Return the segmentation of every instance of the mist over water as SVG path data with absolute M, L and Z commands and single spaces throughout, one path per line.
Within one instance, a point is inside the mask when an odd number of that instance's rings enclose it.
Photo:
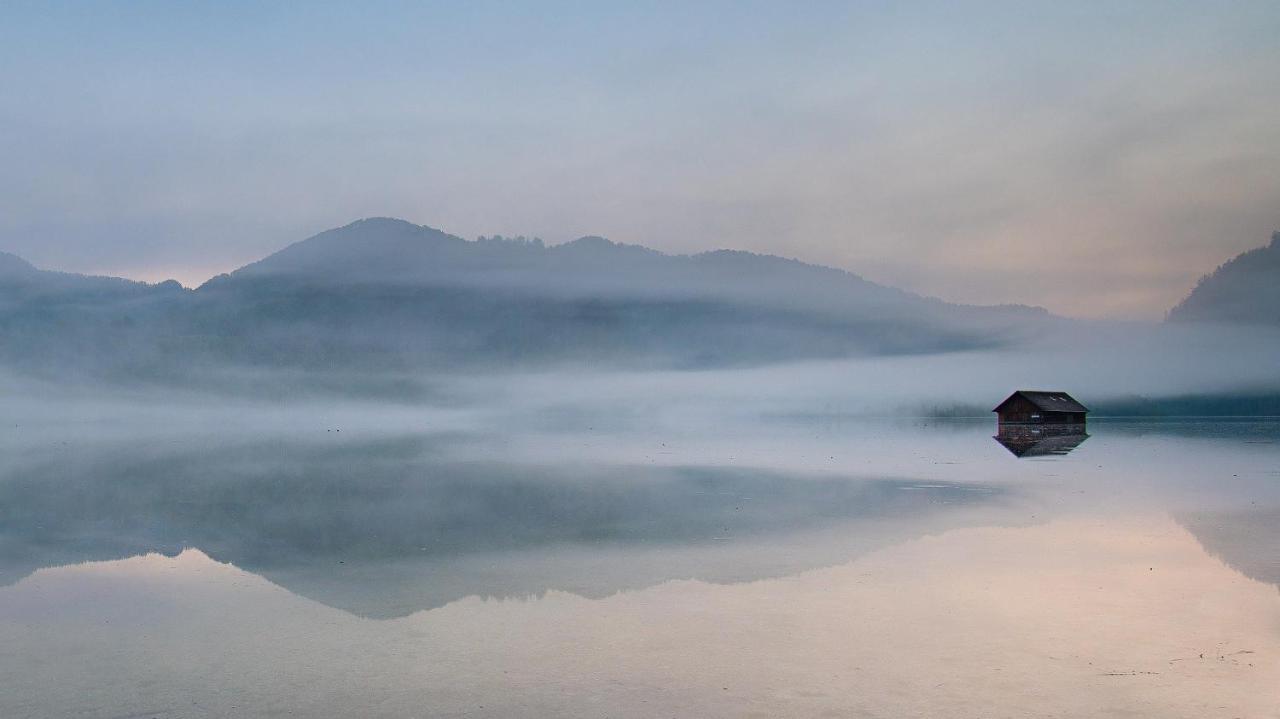
M 1280 424 L 1273 418 L 1109 418 L 1190 395 L 1225 416 L 1275 395 L 1280 333 L 1252 325 L 1079 323 L 1050 317 L 978 346 L 705 364 L 603 363 L 568 357 L 524 366 L 413 367 L 392 364 L 202 361 L 173 374 L 48 373 L 13 366 L 0 379 L 0 660 L 0 716 L 106 716 L 595 716 L 603 704 L 615 716 L 694 715 L 978 715 L 989 705 L 1068 715 L 1263 716 L 1279 703 L 1280 647 L 1268 629 L 1280 615 L 1276 525 L 1280 510 Z M 1093 409 L 1086 432 L 1067 441 L 1000 437 L 989 409 L 1018 387 L 1067 391 Z
M 0 4 L 0 719 L 860 717 L 1280 719 L 1280 42 L 1280 3 L 1251 0 L 1223 3 L 683 3 L 318 3 L 298 9 L 266 4 Z
M 450 401 L 432 405 L 359 401 L 122 402 L 118 397 L 6 407 L 0 477 L 0 669 L 9 678 L 0 713 L 19 716 L 219 716 L 297 711 L 316 716 L 376 715 L 590 715 L 597 700 L 622 717 L 693 708 L 702 716 L 735 716 L 749 710 L 809 714 L 857 706 L 870 715 L 896 716 L 987 700 L 1083 714 L 1125 709 L 1180 714 L 1214 703 L 1208 716 L 1260 710 L 1277 698 L 1271 682 L 1280 650 L 1263 627 L 1280 612 L 1271 521 L 1280 506 L 1280 424 L 1267 420 L 1091 421 L 1088 439 L 1064 455 L 1019 460 L 992 438 L 992 419 L 874 418 L 844 411 L 851 388 L 821 396 L 822 375 L 856 377 L 886 400 L 918 377 L 921 400 L 936 386 L 923 359 L 917 366 L 849 363 L 739 372 L 463 377 L 446 384 Z M 878 693 L 888 683 L 915 691 Z M 1017 678 L 986 684 L 990 672 Z M 823 640 L 836 626 L 843 642 Z
M 305 281 L 222 279 L 206 293 L 25 273 L 56 298 L 21 290 L 0 315 L 10 334 L 0 392 L 0 672 L 2 716 L 571 716 L 748 715 L 933 715 L 989 705 L 1030 707 L 1029 713 L 1241 716 L 1274 705 L 1280 646 L 1263 630 L 1280 611 L 1272 527 L 1280 504 L 1280 425 L 1272 418 L 1152 421 L 1106 417 L 1196 405 L 1216 415 L 1260 414 L 1280 392 L 1271 358 L 1280 355 L 1280 331 L 1258 326 L 1076 322 L 1020 308 L 951 307 L 822 269 L 782 263 L 812 291 L 770 308 L 795 282 L 740 290 L 726 283 L 715 299 L 667 287 L 654 296 L 584 284 L 495 297 L 345 282 L 318 289 Z M 1016 388 L 1065 390 L 1095 410 L 1086 433 L 1061 441 L 997 435 L 989 409 Z M 603 268 L 597 253 L 637 253 L 667 270 L 695 262 L 592 241 L 576 249 Z M 429 252 L 543 252 L 517 243 L 479 247 L 449 238 Z M 394 244 L 428 229 L 390 222 Z M 775 268 L 776 259 L 732 255 L 731 262 Z
M 323 418 L 356 426 L 394 426 L 411 418 L 445 420 L 464 428 L 481 420 L 489 427 L 557 426 L 562 421 L 591 417 L 602 427 L 636 422 L 651 427 L 669 421 L 722 426 L 722 422 L 753 422 L 762 416 L 791 413 L 878 416 L 989 415 L 989 410 L 1012 389 L 1043 387 L 1067 391 L 1104 413 L 1118 399 L 1139 397 L 1157 401 L 1178 396 L 1271 396 L 1280 392 L 1273 359 L 1280 356 L 1280 330 L 1255 326 L 1073 323 L 1006 348 L 806 360 L 733 368 L 631 370 L 567 361 L 532 369 L 427 370 L 350 368 L 322 370 L 224 365 L 192 368 L 188 380 L 134 378 L 123 381 L 73 375 L 59 379 L 27 373 L 0 372 L 0 387 L 6 392 L 6 414 L 23 423 L 62 422 L 109 425 L 116 414 L 160 424 L 224 423 L 243 411 L 249 424 L 286 425 Z M 1257 414 L 1253 411 L 1231 412 L 1229 406 L 1216 414 Z

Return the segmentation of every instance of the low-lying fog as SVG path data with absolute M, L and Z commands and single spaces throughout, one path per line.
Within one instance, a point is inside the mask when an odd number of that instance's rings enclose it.
M 720 430 L 771 415 L 854 416 L 984 416 L 1014 388 L 1066 390 L 1102 415 L 1114 400 L 1135 397 L 1153 399 L 1193 395 L 1245 396 L 1280 392 L 1280 330 L 1220 326 L 1097 324 L 1048 337 L 1017 349 L 871 357 L 781 364 L 749 368 L 681 371 L 602 370 L 587 366 L 568 366 L 532 372 L 362 373 L 211 368 L 199 383 L 181 386 L 149 384 L 99 384 L 83 379 L 58 384 L 11 374 L 0 376 L 5 401 L 0 411 L 10 426 L 45 427 L 54 432 L 130 432 L 122 421 L 153 423 L 156 429 L 207 426 L 223 432 L 325 428 L 347 431 L 397 431 L 408 428 L 511 430 L 622 429 L 630 426 Z

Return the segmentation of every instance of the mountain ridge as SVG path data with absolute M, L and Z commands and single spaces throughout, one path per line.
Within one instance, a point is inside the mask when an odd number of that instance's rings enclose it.
M 244 279 L 335 280 L 357 283 L 443 283 L 496 289 L 514 286 L 528 288 L 554 276 L 553 291 L 558 294 L 614 293 L 650 297 L 658 287 L 662 293 L 750 299 L 752 294 L 762 301 L 790 304 L 795 294 L 810 294 L 810 303 L 835 300 L 832 294 L 844 294 L 843 300 L 884 305 L 899 301 L 927 303 L 937 308 L 953 307 L 1043 316 L 1051 316 L 1046 308 L 1016 304 L 974 305 L 954 303 L 871 281 L 849 270 L 805 262 L 798 259 L 734 249 L 720 249 L 688 254 L 670 254 L 638 244 L 618 243 L 592 234 L 556 245 L 500 238 L 470 241 L 435 228 L 389 217 L 370 217 L 322 232 L 204 283 L 199 289 Z M 815 293 L 807 280 L 814 278 L 830 283 L 825 292 Z M 773 287 L 780 274 L 785 274 L 798 283 L 793 287 Z M 607 279 L 593 280 L 592 274 L 607 275 Z M 843 284 L 843 292 L 833 286 Z
M 173 282 L 158 285 L 31 270 L 19 259 L 7 261 L 27 278 L 0 288 L 0 365 L 53 375 L 70 370 L 127 378 L 167 378 L 186 382 L 204 370 L 233 367 L 356 372 L 530 369 L 561 365 L 626 368 L 707 368 L 870 355 L 936 353 L 1013 345 L 1058 319 L 1039 307 L 955 305 L 872 282 L 848 271 L 731 249 L 680 256 L 591 236 L 554 246 L 522 239 L 482 238 L 474 241 L 393 218 L 368 218 L 316 234 L 187 291 Z
M 875 282 L 851 271 L 789 257 L 724 247 L 695 253 L 668 253 L 638 244 L 619 243 L 597 235 L 586 235 L 563 243 L 552 245 L 504 238 L 469 240 L 426 225 L 419 225 L 397 218 L 381 216 L 365 218 L 308 237 L 189 289 L 213 288 L 231 279 L 281 277 L 307 277 L 318 279 L 339 272 L 352 272 L 352 279 L 385 282 L 405 278 L 405 266 L 415 259 L 433 259 L 456 259 L 469 251 L 491 256 L 493 246 L 514 254 L 542 254 L 554 260 L 589 260 L 613 253 L 612 260 L 624 255 L 659 263 L 685 262 L 726 273 L 768 266 L 772 269 L 791 272 L 811 272 L 901 297 L 946 306 L 1013 311 L 1051 315 L 1044 307 L 1016 303 L 978 304 L 957 303 Z M 21 275 L 115 281 L 144 287 L 181 287 L 175 280 L 152 283 L 105 275 L 93 275 L 41 269 L 15 254 L 0 251 L 0 277 Z M 359 260 L 376 260 L 375 267 L 359 268 Z M 370 274 L 371 269 L 387 270 L 381 277 Z M 373 237 L 358 236 L 371 230 L 377 234 Z M 727 281 L 740 281 L 740 277 L 730 276 Z M 407 279 L 431 279 L 413 275 Z

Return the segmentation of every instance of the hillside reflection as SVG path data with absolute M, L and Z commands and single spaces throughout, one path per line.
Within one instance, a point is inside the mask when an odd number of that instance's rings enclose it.
M 1207 552 L 1242 574 L 1257 581 L 1268 583 L 1280 588 L 1280 506 L 1229 511 L 1198 511 L 1181 513 L 1175 516 L 1176 521 L 1194 535 Z
M 1016 527 L 965 528 L 908 540 L 844 563 L 784 578 L 731 584 L 679 581 L 591 600 L 564 591 L 500 602 L 472 598 L 401 618 L 370 623 L 303 599 L 268 580 L 190 549 L 173 558 L 154 555 L 43 570 L 0 590 L 1 716 L 482 716 L 596 716 L 604 704 L 617 717 L 688 716 L 984 716 L 988 706 L 1018 706 L 1037 716 L 1271 717 L 1280 699 L 1280 636 L 1273 631 L 1280 602 L 1274 588 L 1246 580 L 1213 557 L 1169 517 L 1124 514 Z
M 945 529 L 992 521 L 1016 491 L 970 483 L 816 476 L 732 467 L 650 467 L 573 464 L 556 465 L 446 459 L 439 438 L 403 438 L 330 444 L 285 440 L 197 449 L 179 447 L 161 450 L 129 443 L 39 456 L 12 467 L 0 483 L 0 584 L 10 584 L 38 568 L 158 552 L 172 556 L 190 546 L 318 601 L 367 617 L 399 616 L 469 596 L 521 596 L 559 589 L 597 597 L 682 577 L 729 583 L 783 575 L 846 561 L 871 549 Z

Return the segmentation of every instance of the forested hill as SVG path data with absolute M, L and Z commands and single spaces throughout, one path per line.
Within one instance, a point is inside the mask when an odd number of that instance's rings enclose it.
M 1280 232 L 1275 232 L 1269 245 L 1245 252 L 1223 264 L 1212 273 L 1203 277 L 1191 293 L 1169 312 L 1169 321 L 1225 322 L 1276 325 L 1280 325 Z
M 1052 317 L 1041 309 L 1016 306 L 981 307 L 949 304 L 874 283 L 847 272 L 772 256 L 725 250 L 693 255 L 672 255 L 590 236 L 555 247 L 524 239 L 487 238 L 471 241 L 396 219 L 374 218 L 326 231 L 189 291 L 172 282 L 158 285 L 41 271 L 13 256 L 0 256 L 0 361 L 13 367 L 53 372 L 69 368 L 134 376 L 180 376 L 194 368 L 223 366 L 358 370 L 496 369 L 571 364 L 616 367 L 711 367 L 752 365 L 789 360 L 881 354 L 926 353 L 1006 346 Z

